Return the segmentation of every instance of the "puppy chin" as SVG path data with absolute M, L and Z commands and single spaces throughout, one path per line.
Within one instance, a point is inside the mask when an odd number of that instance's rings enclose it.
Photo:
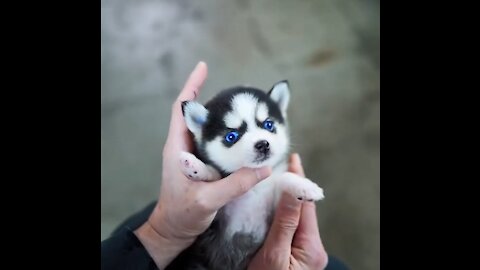
M 259 168 L 267 166 L 271 166 L 275 165 L 274 162 L 274 160 L 272 156 L 270 156 L 270 157 L 262 161 L 255 161 L 249 162 L 244 164 L 244 167 L 253 168 Z

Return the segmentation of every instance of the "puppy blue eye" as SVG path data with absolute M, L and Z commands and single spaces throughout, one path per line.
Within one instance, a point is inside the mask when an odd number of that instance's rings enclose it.
M 238 132 L 234 131 L 230 131 L 232 132 L 227 133 L 225 137 L 225 141 L 229 143 L 233 143 L 237 141 L 239 136 Z
M 274 129 L 274 122 L 268 119 L 263 122 L 263 126 L 266 130 L 273 131 Z

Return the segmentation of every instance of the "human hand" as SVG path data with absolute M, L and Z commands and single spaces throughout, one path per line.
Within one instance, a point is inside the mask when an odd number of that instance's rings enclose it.
M 181 172 L 179 164 L 179 156 L 182 151 L 191 152 L 194 147 L 192 138 L 186 126 L 181 107 L 182 101 L 192 100 L 196 98 L 207 76 L 207 65 L 201 61 L 191 74 L 184 87 L 172 107 L 172 112 L 168 137 L 163 150 L 163 165 L 161 189 L 158 202 L 148 221 L 135 231 L 135 233 L 160 269 L 165 268 L 179 253 L 192 244 L 195 239 L 209 227 L 219 209 L 229 202 L 243 194 L 259 182 L 271 174 L 271 169 L 266 167 L 258 169 L 243 168 L 223 179 L 213 182 L 191 181 Z
M 273 222 L 269 232 L 263 245 L 256 254 L 249 265 L 249 270 L 264 269 L 280 270 L 293 269 L 324 269 L 328 262 L 328 257 L 320 238 L 314 202 L 301 201 L 294 197 L 288 193 L 284 192 L 277 207 Z M 289 171 L 304 177 L 305 176 L 301 162 L 298 154 L 293 154 L 290 159 L 289 166 Z

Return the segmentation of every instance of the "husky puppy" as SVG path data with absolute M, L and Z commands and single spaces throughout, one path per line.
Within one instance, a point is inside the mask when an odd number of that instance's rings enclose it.
M 180 165 L 183 173 L 193 181 L 215 181 L 230 174 L 243 167 L 258 168 L 265 166 L 272 166 L 272 175 L 259 183 L 245 194 L 220 209 L 210 227 L 186 250 L 179 256 L 174 261 L 167 269 L 246 269 L 251 258 L 262 244 L 269 229 L 275 208 L 282 191 L 286 191 L 299 199 L 312 201 L 323 199 L 323 190 L 316 184 L 310 180 L 288 172 L 289 139 L 287 121 L 287 109 L 290 97 L 289 85 L 287 81 L 282 81 L 275 84 L 268 93 L 251 87 L 235 87 L 222 91 L 204 106 L 194 101 L 183 102 L 182 108 L 187 127 L 193 134 L 196 147 L 196 155 L 184 152 L 180 154 Z

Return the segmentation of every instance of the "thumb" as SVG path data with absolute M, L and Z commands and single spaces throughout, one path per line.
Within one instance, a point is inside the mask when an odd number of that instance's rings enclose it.
M 216 209 L 220 208 L 234 199 L 242 195 L 248 191 L 259 182 L 264 179 L 271 175 L 271 168 L 267 167 L 263 167 L 258 169 L 242 168 L 221 180 L 209 183 L 208 191 L 210 198 L 214 201 Z
M 300 217 L 302 206 L 302 201 L 296 198 L 287 192 L 283 192 L 281 196 L 280 200 L 275 212 L 275 216 L 266 239 L 264 245 L 267 249 L 276 247 L 289 252 L 292 244 L 293 238 L 299 224 Z

